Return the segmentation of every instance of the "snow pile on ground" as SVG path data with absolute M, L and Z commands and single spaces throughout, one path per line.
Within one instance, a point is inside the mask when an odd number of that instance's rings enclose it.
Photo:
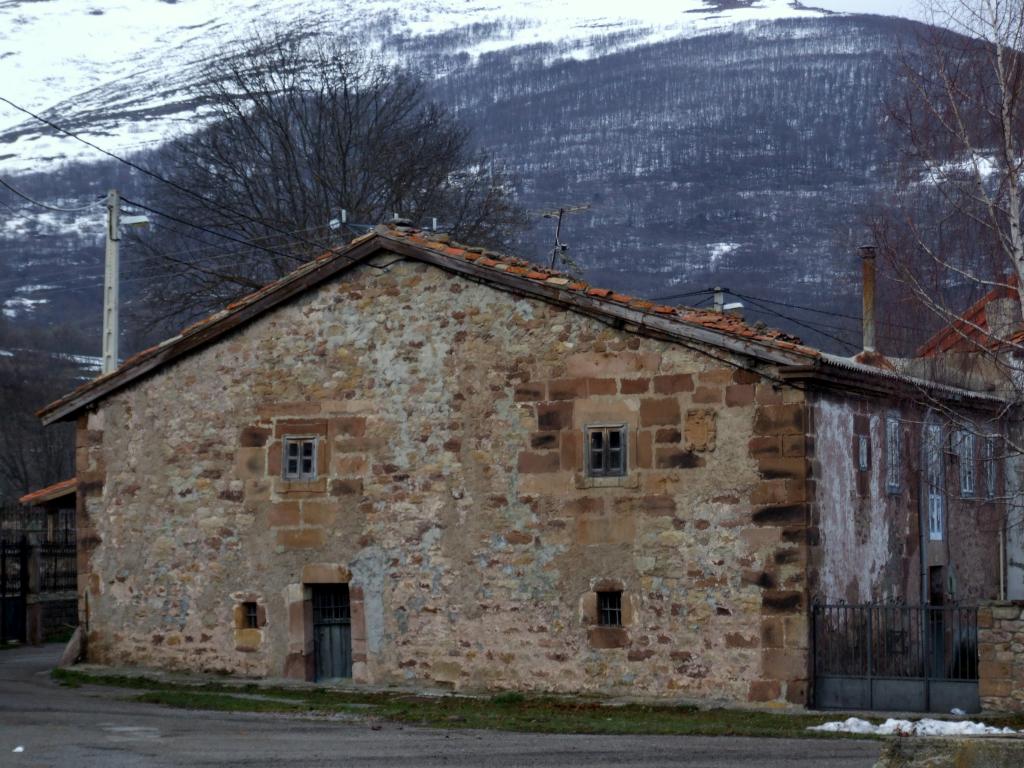
M 973 721 L 946 721 L 927 718 L 915 721 L 896 719 L 889 719 L 879 725 L 855 717 L 851 717 L 846 720 L 827 723 L 807 728 L 813 731 L 884 735 L 955 736 L 1017 735 L 1021 733 L 1010 728 L 1000 728 Z

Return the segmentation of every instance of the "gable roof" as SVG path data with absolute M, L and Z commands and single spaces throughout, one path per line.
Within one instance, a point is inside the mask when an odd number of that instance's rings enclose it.
M 951 323 L 942 327 L 918 348 L 916 357 L 933 357 L 946 352 L 965 352 L 987 347 L 996 347 L 1005 342 L 1016 343 L 1022 332 L 1015 333 L 1010 339 L 1000 340 L 991 337 L 989 310 L 991 304 L 1002 299 L 1018 298 L 1017 279 L 1015 275 L 1005 279 L 1002 284 L 997 285 L 976 301 Z
M 244 297 L 216 313 L 182 330 L 179 334 L 126 359 L 115 371 L 99 376 L 37 412 L 45 425 L 74 417 L 85 408 L 170 363 L 213 342 L 272 309 L 383 252 L 426 263 L 492 287 L 545 301 L 582 314 L 614 321 L 620 327 L 678 343 L 709 345 L 769 364 L 799 367 L 803 370 L 834 364 L 841 370 L 849 367 L 836 364 L 840 359 L 802 344 L 799 339 L 777 330 L 755 328 L 735 316 L 713 311 L 665 305 L 589 285 L 566 274 L 536 266 L 525 260 L 451 242 L 447 236 L 398 225 L 379 226 L 340 250 L 326 253 L 276 281 Z

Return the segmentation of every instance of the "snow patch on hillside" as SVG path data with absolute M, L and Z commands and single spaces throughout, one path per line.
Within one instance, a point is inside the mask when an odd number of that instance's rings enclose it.
M 0 3 L 0 95 L 50 118 L 111 151 L 127 153 L 163 142 L 168 136 L 195 127 L 195 106 L 189 100 L 189 85 L 201 75 L 204 60 L 219 55 L 225 43 L 252 29 L 300 23 L 311 32 L 345 30 L 372 45 L 381 46 L 385 35 L 440 35 L 477 24 L 507 21 L 503 33 L 470 42 L 464 50 L 473 55 L 506 48 L 543 43 L 569 43 L 567 55 L 578 58 L 607 53 L 609 48 L 595 42 L 624 31 L 632 34 L 617 47 L 646 44 L 682 36 L 704 34 L 737 25 L 788 18 L 821 18 L 825 13 L 785 0 L 755 0 L 751 6 L 722 10 L 702 0 L 638 0 L 629 4 L 616 0 L 519 0 L 409 2 L 405 0 L 364 0 L 348 3 L 316 0 L 298 5 L 292 0 L 124 0 L 84 4 L 77 0 L 28 1 Z M 100 160 L 102 155 L 70 138 L 56 134 L 8 105 L 0 103 L 0 172 L 40 171 L 70 160 Z

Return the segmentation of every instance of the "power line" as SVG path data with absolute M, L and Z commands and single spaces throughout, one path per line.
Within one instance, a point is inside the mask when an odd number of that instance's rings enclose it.
M 668 300 L 704 294 L 714 293 L 716 289 L 712 288 L 713 289 L 707 289 L 692 291 L 684 293 L 673 294 L 655 297 L 653 297 L 649 300 L 656 301 L 666 301 Z
M 813 307 L 759 297 L 755 297 L 725 289 L 727 293 L 738 298 L 747 299 L 753 301 L 757 300 L 778 306 L 782 306 L 787 308 L 803 310 L 829 316 L 839 317 L 847 319 L 854 320 L 859 323 L 862 322 L 862 317 L 838 312 L 818 309 Z
M 195 224 L 179 217 L 122 197 L 121 199 L 127 204 L 145 211 L 168 219 L 177 223 L 197 229 L 211 235 L 219 237 L 243 245 L 250 245 L 247 241 L 209 228 L 202 225 Z M 277 256 L 287 258 L 304 264 L 307 260 L 292 254 L 285 253 L 269 247 L 256 245 L 256 248 Z M 325 248 L 321 244 L 318 248 Z M 324 250 L 333 250 L 329 247 Z
M 44 124 L 86 145 L 107 156 L 198 200 L 215 209 L 249 221 L 281 234 L 288 234 L 286 231 L 255 218 L 241 211 L 235 210 L 217 202 L 132 161 L 115 154 L 45 118 L 15 103 L 4 96 L 0 96 L 0 101 Z M 171 219 L 188 226 L 192 226 L 212 234 L 219 234 L 213 231 L 135 203 L 131 203 L 142 209 Z M 303 239 L 300 240 L 305 243 L 322 250 L 324 245 Z M 337 254 L 339 250 L 327 248 L 327 250 Z M 374 264 L 366 264 L 373 268 L 379 268 Z M 297 258 L 284 254 L 277 254 L 292 258 Z M 222 237 L 231 238 L 222 234 L 218 235 Z
M 45 209 L 56 212 L 75 213 L 84 211 L 92 208 L 99 204 L 99 200 L 82 207 L 74 208 L 61 208 L 37 201 L 23 192 L 14 187 L 1 177 L 0 180 L 0 185 L 7 189 L 14 194 L 30 203 Z
M 845 346 L 856 349 L 858 345 L 821 329 L 817 328 L 790 316 L 771 309 L 752 298 L 746 296 L 746 299 L 763 310 L 807 329 L 813 331 L 837 342 Z

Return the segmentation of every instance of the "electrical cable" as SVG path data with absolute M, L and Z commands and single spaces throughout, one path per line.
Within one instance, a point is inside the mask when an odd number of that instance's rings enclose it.
M 225 233 L 218 232 L 202 225 L 198 225 L 176 216 L 128 199 L 122 196 L 122 201 L 132 206 L 161 217 L 166 218 L 177 223 L 197 229 L 211 235 L 219 237 L 243 245 L 248 245 L 248 242 Z M 274 255 L 289 259 L 304 264 L 307 260 L 292 254 L 288 254 L 265 246 L 254 246 L 258 249 Z M 330 251 L 319 244 L 318 249 Z
M 107 150 L 88 140 L 66 129 L 54 122 L 20 106 L 4 96 L 0 95 L 0 100 L 17 110 L 121 163 L 196 199 L 215 209 L 249 221 L 281 234 L 288 234 L 284 231 L 261 221 L 245 213 L 228 207 L 194 191 L 147 168 Z M 163 213 L 152 211 L 156 215 L 161 215 L 188 226 L 193 226 L 214 235 L 215 232 Z M 306 244 L 318 248 L 323 246 L 310 241 L 302 240 Z M 150 210 L 139 204 L 131 203 L 145 210 Z M 335 249 L 325 249 L 334 253 L 340 253 Z M 375 265 L 367 263 L 371 267 L 376 269 Z M 122 197 L 125 202 L 129 201 Z
M 859 345 L 804 322 L 785 314 L 779 312 L 759 303 L 757 300 L 747 297 L 747 300 L 764 311 L 812 331 L 852 349 L 859 349 Z
M 102 199 L 84 206 L 77 208 L 62 208 L 50 205 L 37 201 L 26 194 L 20 191 L 0 176 L 0 185 L 7 189 L 14 194 L 30 203 L 48 210 L 56 212 L 75 213 L 85 211 L 94 207 L 100 203 Z
M 665 301 L 678 298 L 683 298 L 691 296 L 710 293 L 714 293 L 716 289 L 710 289 L 698 290 L 685 293 L 674 294 L 655 297 L 650 298 L 651 301 Z

